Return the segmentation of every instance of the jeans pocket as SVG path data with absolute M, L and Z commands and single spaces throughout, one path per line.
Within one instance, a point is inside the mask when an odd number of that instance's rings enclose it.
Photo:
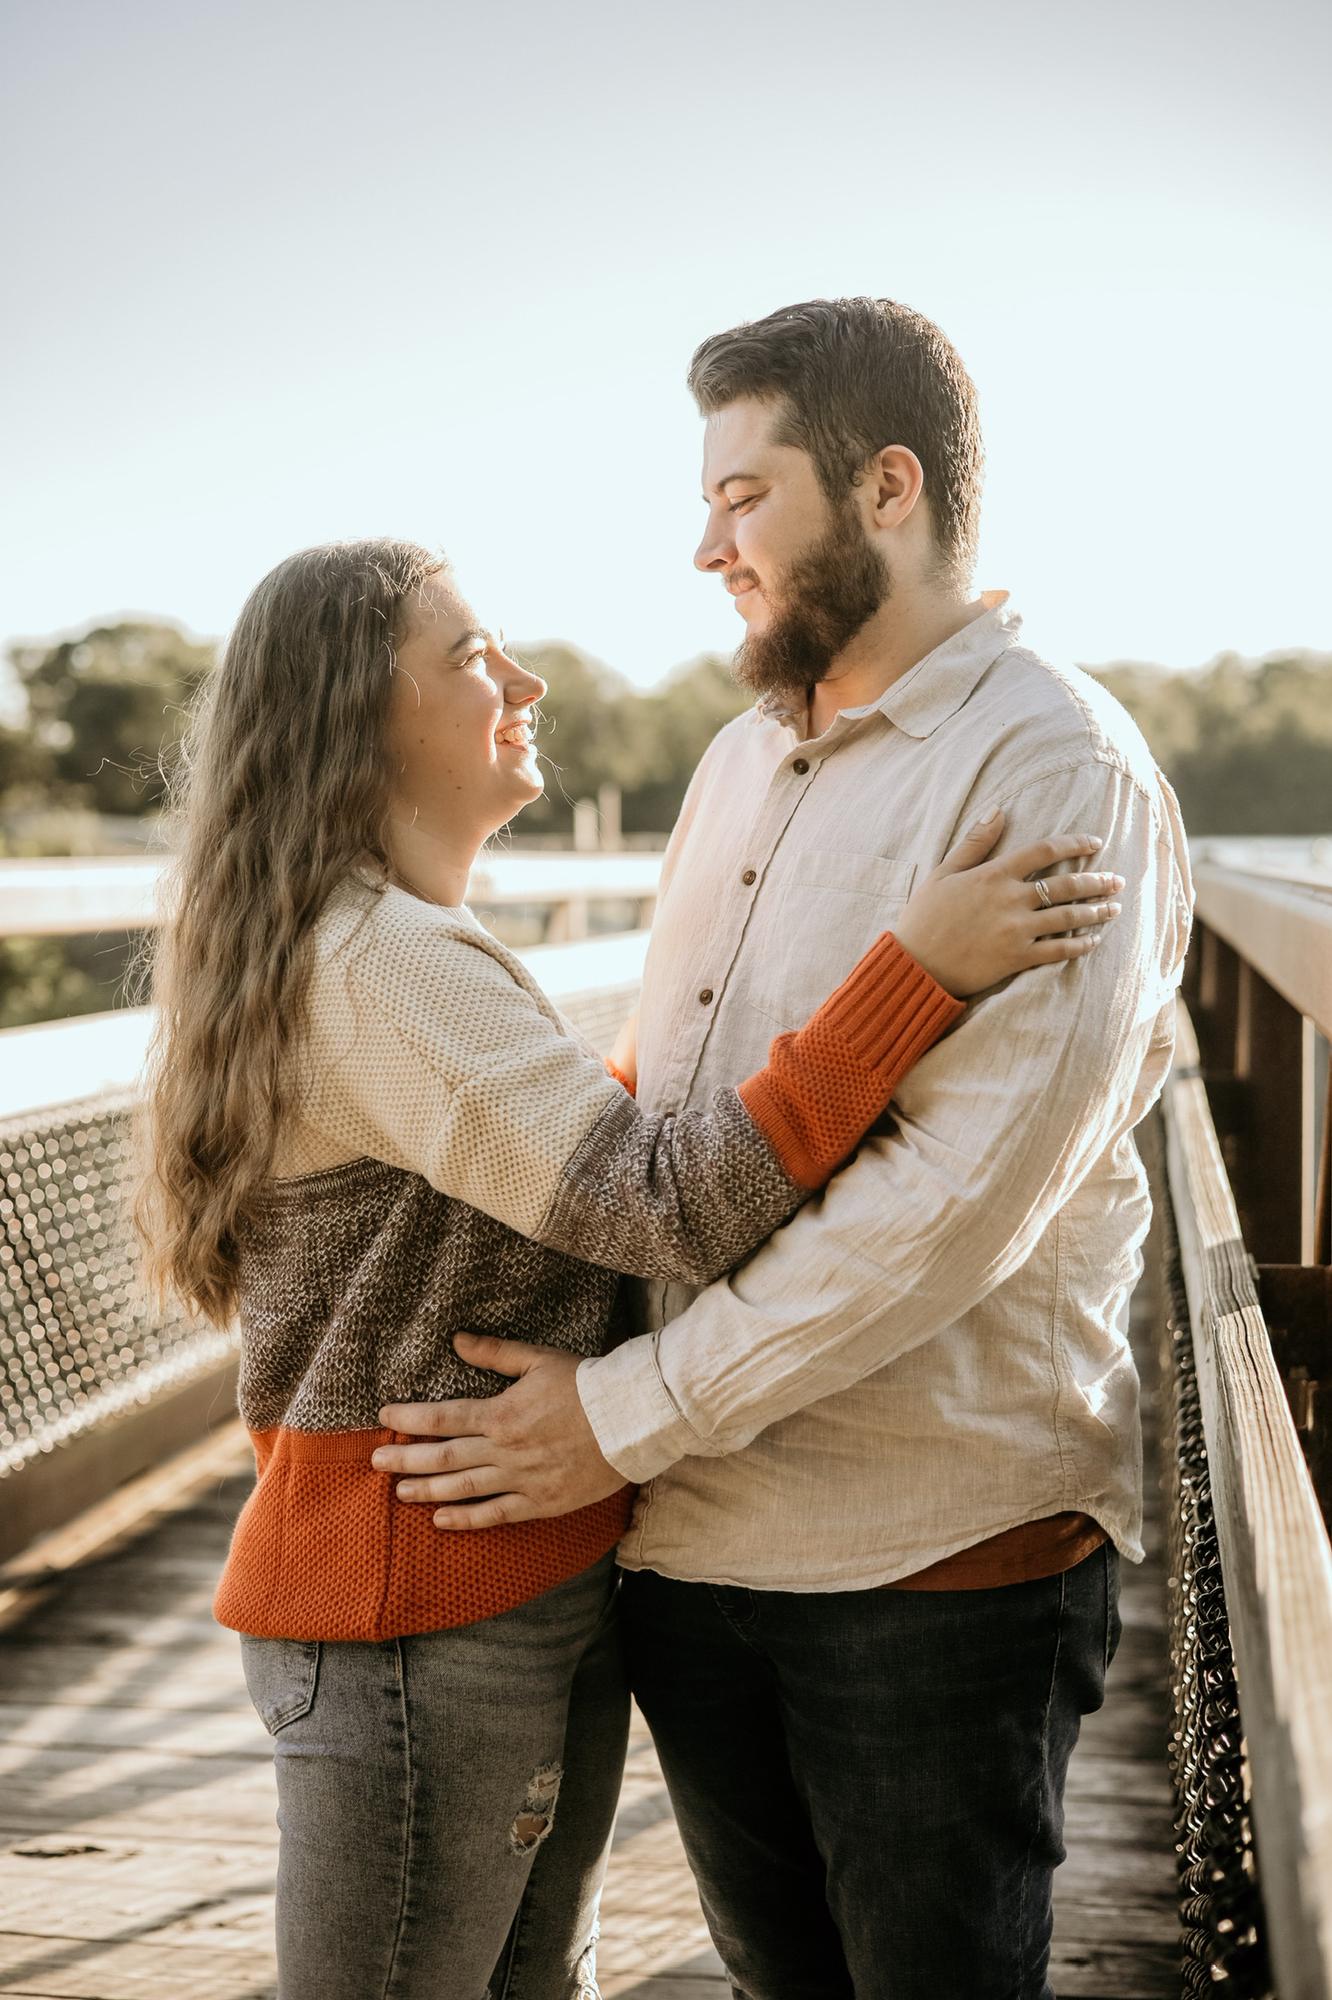
M 241 1648 L 243 1669 L 251 1700 L 268 1733 L 272 1736 L 310 1711 L 316 1695 L 321 1642 L 264 1638 L 241 1634 Z
M 599 1640 L 608 1628 L 618 1621 L 620 1589 L 620 1573 L 612 1550 L 607 1594 L 587 1641 L 588 1647 Z
M 1120 1561 L 1117 1549 L 1108 1539 L 1103 1546 L 1106 1599 L 1104 1670 L 1107 1674 L 1116 1654 L 1122 1634 L 1122 1624 L 1119 1609 L 1119 1583 Z

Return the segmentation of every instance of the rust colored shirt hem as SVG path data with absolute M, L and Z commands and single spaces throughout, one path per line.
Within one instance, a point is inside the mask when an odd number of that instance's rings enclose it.
M 1016 1526 L 940 1560 L 911 1575 L 898 1579 L 880 1588 L 921 1591 L 976 1590 L 1032 1581 L 1060 1574 L 1078 1564 L 1105 1542 L 1108 1535 L 1090 1515 L 1078 1512 L 1066 1512 Z

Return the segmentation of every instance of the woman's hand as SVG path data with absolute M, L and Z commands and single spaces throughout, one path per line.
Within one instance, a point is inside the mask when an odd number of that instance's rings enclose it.
M 1080 957 L 1096 948 L 1104 927 L 1121 913 L 1116 897 L 1126 883 L 1114 873 L 1065 873 L 1040 882 L 1027 879 L 1063 862 L 1093 855 L 1103 843 L 1094 836 L 1063 835 L 1036 842 L 996 859 L 987 860 L 1003 830 L 1006 815 L 1000 810 L 973 828 L 913 892 L 894 931 L 898 940 L 944 988 L 960 999 L 978 993 L 1018 971 Z

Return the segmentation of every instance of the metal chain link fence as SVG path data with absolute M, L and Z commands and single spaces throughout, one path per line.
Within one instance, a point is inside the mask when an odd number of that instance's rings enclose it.
M 132 1093 L 106 1095 L 0 1124 L 0 1484 L 29 1461 L 89 1429 L 215 1368 L 236 1347 L 235 1337 L 175 1312 L 160 1316 L 143 1291 L 127 1209 Z M 637 999 L 637 982 L 577 992 L 562 1001 L 567 1016 L 594 1047 L 607 1049 Z
M 15 1472 L 31 1459 L 94 1425 L 216 1366 L 234 1345 L 233 1337 L 175 1314 L 160 1316 L 149 1303 L 137 1273 L 137 1253 L 125 1208 L 131 1098 L 106 1096 L 0 1127 L 0 1477 Z
M 1170 1762 L 1176 1802 L 1175 1820 L 1182 1928 L 1182 1992 L 1187 1996 L 1223 1993 L 1237 2000 L 1273 2000 L 1236 1682 L 1187 1299 L 1169 1196 L 1158 1176 L 1156 1196 L 1162 1254 L 1165 1514 L 1169 1568 L 1168 1606 L 1173 1712 Z

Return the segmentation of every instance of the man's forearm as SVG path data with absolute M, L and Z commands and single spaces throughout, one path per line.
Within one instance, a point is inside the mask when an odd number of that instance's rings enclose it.
M 1066 1142 L 1053 1166 L 1032 1152 L 1005 1151 L 990 1163 L 993 1172 L 951 1182 L 945 1160 L 922 1161 L 920 1132 L 907 1129 L 866 1146 L 851 1167 L 747 1265 L 709 1288 L 659 1334 L 641 1337 L 578 1369 L 579 1396 L 602 1452 L 626 1477 L 642 1483 L 684 1455 L 722 1455 L 740 1449 L 770 1424 L 883 1368 L 959 1319 L 1024 1263 L 1050 1219 L 1100 1149 Z M 862 1225 L 869 1205 L 893 1215 L 893 1228 L 868 1237 Z

